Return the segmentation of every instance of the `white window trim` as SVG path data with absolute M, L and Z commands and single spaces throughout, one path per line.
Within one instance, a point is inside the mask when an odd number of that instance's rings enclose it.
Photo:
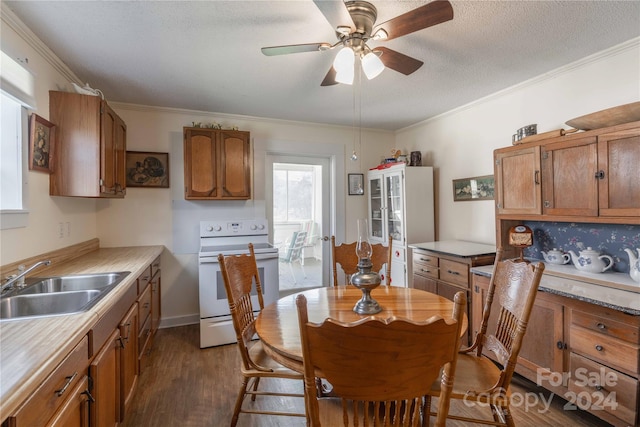
M 0 230 L 20 228 L 28 226 L 28 216 L 29 212 L 28 207 L 28 141 L 28 110 L 23 107 L 21 112 L 22 116 L 22 145 L 21 143 L 22 151 L 21 155 L 22 169 L 22 204 L 23 208 L 18 210 L 0 210 Z

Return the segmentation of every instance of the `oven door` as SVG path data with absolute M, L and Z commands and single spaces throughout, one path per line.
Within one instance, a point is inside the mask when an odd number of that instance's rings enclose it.
M 201 256 L 199 260 L 199 294 L 200 318 L 220 318 L 221 321 L 229 319 L 230 312 L 225 288 L 217 256 Z M 278 278 L 278 264 L 277 253 L 271 253 L 267 254 L 256 254 L 256 260 L 263 293 L 263 299 L 265 306 L 273 302 L 277 301 L 279 289 Z M 255 286 L 252 290 L 252 303 L 254 311 L 258 312 L 260 308 Z

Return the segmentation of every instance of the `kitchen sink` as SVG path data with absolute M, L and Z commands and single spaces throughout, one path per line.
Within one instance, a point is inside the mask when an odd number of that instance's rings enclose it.
M 103 290 L 108 287 L 118 283 L 129 273 L 124 273 L 109 273 L 99 274 L 77 275 L 43 278 L 35 278 L 27 279 L 25 288 L 17 290 L 16 295 L 47 293 L 92 290 Z
M 88 310 L 120 283 L 130 272 L 119 272 L 115 273 L 106 273 L 36 278 L 30 278 L 25 281 L 26 287 L 12 290 L 0 298 L 0 320 L 36 318 L 80 313 Z

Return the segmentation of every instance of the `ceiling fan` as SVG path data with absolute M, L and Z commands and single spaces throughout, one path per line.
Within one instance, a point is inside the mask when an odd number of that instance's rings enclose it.
M 314 0 L 315 4 L 327 20 L 335 29 L 338 41 L 333 44 L 326 42 L 263 47 L 262 54 L 269 56 L 334 49 L 339 46 L 344 46 L 336 56 L 332 67 L 320 85 L 325 86 L 352 82 L 356 59 L 360 57 L 363 70 L 369 79 L 374 78 L 386 67 L 407 75 L 413 73 L 423 65 L 421 61 L 385 47 L 377 46 L 372 49 L 367 44 L 368 40 L 378 41 L 391 40 L 453 19 L 453 8 L 448 0 L 436 0 L 380 24 L 376 25 L 377 11 L 374 5 L 366 1 L 358 0 L 344 2 L 340 1 Z

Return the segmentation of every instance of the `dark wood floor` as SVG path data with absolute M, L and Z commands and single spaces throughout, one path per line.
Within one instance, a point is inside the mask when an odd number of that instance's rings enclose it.
M 240 385 L 239 355 L 235 344 L 205 349 L 199 349 L 199 333 L 198 324 L 182 327 L 159 330 L 154 343 L 154 348 L 148 366 L 139 379 L 135 397 L 123 427 L 179 427 L 229 426 L 237 391 Z M 584 412 L 563 410 L 565 401 L 553 395 L 549 410 L 545 412 L 542 402 L 528 408 L 513 406 L 513 414 L 518 427 L 562 426 L 566 427 L 573 426 L 601 427 L 610 425 Z M 305 418 L 241 414 L 238 425 L 242 427 L 296 427 L 305 425 Z M 303 399 L 263 397 L 254 403 L 277 409 L 287 408 L 303 412 Z M 531 401 L 534 396 L 540 397 L 542 393 L 547 401 L 551 395 L 523 378 L 514 378 L 511 391 L 529 395 Z M 267 387 L 290 392 L 302 392 L 302 383 L 296 381 L 272 380 Z M 468 414 L 489 414 L 487 409 L 467 408 L 463 403 L 453 401 L 451 413 Z M 463 426 L 478 425 L 450 421 L 447 426 Z

